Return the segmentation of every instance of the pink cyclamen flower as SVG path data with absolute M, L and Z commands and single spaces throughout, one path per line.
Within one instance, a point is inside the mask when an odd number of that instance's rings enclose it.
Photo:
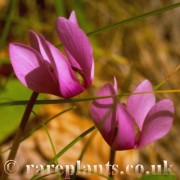
M 68 20 L 60 16 L 57 21 L 57 30 L 62 43 L 64 45 L 66 56 L 63 55 L 58 49 L 45 39 L 42 35 L 38 35 L 31 31 L 30 36 L 31 47 L 23 44 L 17 43 L 11 43 L 9 47 L 10 57 L 12 65 L 14 69 L 16 75 L 21 82 L 27 87 L 31 89 L 36 92 L 52 94 L 66 98 L 72 97 L 82 92 L 90 86 L 92 82 L 94 75 L 94 65 L 92 48 L 90 43 L 86 35 L 80 28 L 78 25 L 75 13 L 73 10 Z
M 118 102 L 117 98 L 114 97 L 110 98 L 100 99 L 94 100 L 91 106 L 91 114 L 94 121 L 97 127 L 104 138 L 109 145 L 115 150 L 126 150 L 131 149 L 140 148 L 148 144 L 157 140 L 166 135 L 169 131 L 172 125 L 174 112 L 174 106 L 172 101 L 168 99 L 164 99 L 156 103 L 154 94 L 136 94 L 128 97 L 126 105 Z M 99 96 L 108 96 L 117 95 L 117 84 L 115 78 L 114 85 L 108 83 L 99 90 L 96 95 Z M 143 92 L 151 92 L 153 91 L 151 83 L 147 80 L 145 80 L 135 89 L 134 93 Z M 138 126 L 138 132 L 136 131 Z

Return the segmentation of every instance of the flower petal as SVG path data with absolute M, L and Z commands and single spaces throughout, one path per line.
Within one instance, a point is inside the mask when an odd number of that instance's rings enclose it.
M 117 107 L 116 117 L 117 121 L 116 130 L 117 132 L 116 137 L 113 144 L 113 149 L 116 150 L 124 150 L 133 149 L 135 146 L 135 138 L 136 140 L 135 131 L 135 123 L 133 119 L 130 114 L 129 114 L 127 110 L 123 105 L 119 103 Z
M 58 94 L 58 90 L 56 84 L 55 84 L 46 68 L 42 58 L 38 52 L 32 48 L 28 46 L 21 44 L 15 43 L 11 43 L 9 47 L 10 55 L 11 62 L 14 69 L 14 71 L 19 80 L 27 87 L 28 87 L 34 91 L 43 93 L 47 93 L 56 95 Z
M 40 36 L 38 36 L 35 32 L 31 31 L 29 31 L 29 39 L 31 44 L 31 48 L 32 47 L 38 51 L 42 56 L 44 60 L 48 62 L 50 64 L 51 64 L 50 57 L 49 58 L 50 54 L 45 44 L 44 43 L 43 41 L 42 43 Z
M 92 48 L 90 43 L 85 33 L 73 22 L 62 17 L 60 17 L 59 19 L 58 17 L 56 24 L 57 32 L 62 43 L 63 43 L 68 59 L 71 64 L 72 67 L 76 69 L 81 70 L 81 75 L 82 73 L 85 82 L 84 83 L 84 87 L 87 88 L 91 85 L 94 75 L 94 65 Z
M 78 26 L 79 26 L 78 23 L 76 15 L 74 10 L 73 10 L 70 15 L 69 20 Z
M 54 61 L 55 65 L 54 69 L 57 73 L 57 77 L 59 82 L 59 87 L 61 95 L 65 98 L 69 98 L 81 93 L 82 92 L 85 90 L 76 76 L 69 63 L 60 52 L 57 48 L 54 47 L 51 43 L 47 42 L 47 45 L 51 53 L 53 61 Z
M 91 115 L 95 124 L 106 141 L 111 147 L 113 141 L 116 123 L 116 102 L 115 98 L 105 98 L 103 99 L 98 99 L 93 101 L 90 111 L 91 111 Z M 115 89 L 114 91 L 113 85 L 108 83 L 101 88 L 100 89 L 97 93 L 96 96 L 104 96 L 115 95 Z
M 154 94 L 134 94 L 136 95 L 131 95 L 128 99 L 127 103 L 127 107 L 128 111 L 135 120 L 138 126 L 140 131 L 142 130 L 143 123 L 147 114 L 152 107 L 155 103 L 155 98 Z M 133 91 L 134 93 L 143 92 L 151 92 L 153 89 L 151 84 L 148 80 L 144 80 L 141 84 L 139 84 L 137 88 Z
M 47 71 L 51 71 L 50 74 L 51 77 L 55 84 L 56 84 L 56 85 L 58 89 L 58 81 L 57 74 L 53 73 L 51 69 L 52 67 L 54 68 L 56 66 L 54 62 L 50 51 L 46 44 L 46 41 L 44 37 L 40 35 L 39 37 L 35 32 L 31 31 L 29 31 L 29 37 L 31 45 L 34 49 L 35 49 L 42 55 L 44 63 L 46 64 Z
M 72 69 L 71 66 L 62 53 L 55 47 L 49 42 L 41 35 L 39 36 L 34 33 L 31 32 L 30 37 L 31 35 L 31 39 L 33 39 L 33 44 L 38 44 L 37 46 L 44 59 L 46 59 L 50 64 L 51 62 L 52 73 L 51 73 L 53 77 L 52 78 L 56 79 L 58 81 L 59 95 L 65 98 L 69 98 L 74 96 L 84 91 L 84 89 L 80 83 L 78 79 Z
M 116 94 L 118 94 L 118 90 L 116 77 L 114 75 L 114 89 Z
M 144 146 L 150 143 L 159 139 L 167 134 L 171 128 L 173 120 L 174 112 L 174 106 L 172 101 L 168 99 L 163 99 L 165 100 L 160 101 L 154 105 L 148 114 L 144 122 L 144 123 L 140 137 L 139 142 L 137 147 L 139 148 Z

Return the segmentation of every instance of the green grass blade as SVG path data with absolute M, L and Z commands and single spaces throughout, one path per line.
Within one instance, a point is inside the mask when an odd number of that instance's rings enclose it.
M 154 90 L 157 90 L 158 89 L 166 83 L 172 76 L 180 70 L 180 64 L 172 71 L 171 72 L 171 73 L 165 76 L 165 78 L 157 84 L 154 88 Z
M 33 110 L 32 113 L 36 116 L 40 123 L 47 135 L 51 146 L 53 151 L 55 157 L 56 153 L 55 146 L 54 145 L 50 134 L 48 130 L 48 129 L 45 124 Z M 55 163 L 58 164 L 58 162 Z
M 53 143 L 53 141 L 49 132 L 48 129 L 45 124 L 33 110 L 32 112 L 37 118 L 40 122 L 40 123 L 48 137 L 52 150 L 54 154 L 54 156 L 56 156 L 56 152 L 55 147 Z M 58 158 L 55 162 L 55 165 L 58 165 Z M 58 174 L 59 179 L 61 180 L 61 176 L 62 175 Z
M 75 144 L 79 141 L 84 137 L 95 129 L 97 128 L 94 126 L 93 126 L 87 130 L 80 135 L 71 142 L 61 151 L 53 158 L 48 162 L 48 164 L 52 164 L 53 163 L 61 156 Z
M 57 154 L 47 163 L 47 165 L 51 165 L 52 164 L 67 151 L 75 144 L 91 132 L 95 129 L 97 128 L 94 126 L 93 126 L 87 130 L 80 135 L 72 141 Z M 38 175 L 41 171 L 40 171 L 32 177 L 31 180 L 35 180 L 36 179 Z M 46 168 L 46 166 L 44 166 L 44 171 Z
M 48 104 L 57 104 L 70 103 L 77 102 L 90 101 L 98 99 L 102 99 L 116 97 L 120 97 L 133 95 L 140 94 L 149 94 L 156 93 L 154 94 L 163 93 L 180 93 L 180 89 L 176 89 L 172 90 L 171 89 L 169 90 L 157 90 L 149 92 L 145 92 L 131 93 L 123 93 L 115 95 L 105 96 L 99 96 L 84 98 L 80 98 L 66 99 L 50 100 L 37 100 L 35 104 L 35 105 Z M 22 100 L 24 101 L 16 101 L 4 102 L 0 103 L 0 106 L 9 106 L 26 105 L 28 101 L 26 100 Z
M 62 111 L 48 119 L 49 120 L 44 121 L 44 124 L 46 124 L 50 122 L 50 121 L 63 114 L 67 112 L 76 108 L 76 106 L 72 106 L 74 107 L 71 107 Z M 38 126 L 31 131 L 32 132 L 27 132 L 23 138 L 22 138 L 21 142 L 28 138 L 29 137 L 38 130 L 42 128 L 42 125 L 40 125 Z M 1 156 L 6 152 L 12 148 L 10 147 L 0 152 L 0 156 Z
M 144 19 L 149 17 L 152 16 L 159 14 L 161 14 L 165 12 L 175 8 L 180 7 L 180 3 L 176 3 L 165 7 L 151 11 L 143 14 L 132 17 L 133 18 L 126 19 L 112 25 L 107 26 L 91 32 L 87 33 L 88 36 L 92 35 L 96 35 L 103 32 L 120 27 L 120 26 L 124 25 Z
M 85 154 L 90 144 L 97 133 L 97 131 L 95 131 L 95 132 L 91 134 L 91 135 L 88 139 L 83 148 L 78 159 L 80 162 L 83 158 L 83 157 Z M 72 178 L 72 180 L 76 180 L 77 178 L 77 164 L 74 165 L 75 169 L 75 172 Z

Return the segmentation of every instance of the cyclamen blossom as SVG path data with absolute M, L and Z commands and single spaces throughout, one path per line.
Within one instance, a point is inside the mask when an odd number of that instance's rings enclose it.
M 91 85 L 94 75 L 94 65 L 92 48 L 90 43 L 86 35 L 80 28 L 77 21 L 76 16 L 74 10 L 68 19 L 61 17 L 58 18 L 56 23 L 57 29 L 58 34 L 63 45 L 64 45 L 66 56 L 63 55 L 58 49 L 45 39 L 42 35 L 38 35 L 31 31 L 30 36 L 31 47 L 23 44 L 17 43 L 11 43 L 9 47 L 10 57 L 12 65 L 14 69 L 16 75 L 21 82 L 27 87 L 31 89 L 36 92 L 47 93 L 63 97 L 68 98 L 72 97 L 80 93 L 86 89 Z M 82 77 L 79 79 L 78 77 Z
M 91 114 L 94 121 L 97 127 L 104 138 L 109 145 L 115 150 L 126 150 L 131 149 L 140 148 L 146 145 L 159 139 L 167 134 L 171 128 L 173 120 L 174 111 L 174 107 L 173 102 L 169 99 L 164 99 L 156 103 L 155 96 L 154 94 L 135 94 L 130 96 L 129 95 L 126 105 L 119 102 L 115 97 L 104 99 L 100 99 L 94 100 L 91 106 Z M 99 90 L 96 95 L 101 96 L 117 95 L 117 84 L 115 78 L 114 85 L 108 83 Z M 153 91 L 151 83 L 147 80 L 144 80 L 134 91 L 134 93 L 143 92 L 149 92 Z M 138 132 L 136 131 L 138 126 Z

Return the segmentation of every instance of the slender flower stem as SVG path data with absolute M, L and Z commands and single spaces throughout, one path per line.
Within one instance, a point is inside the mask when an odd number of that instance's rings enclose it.
M 32 110 L 37 98 L 39 93 L 33 92 L 29 100 L 24 113 L 18 129 L 16 133 L 15 137 L 11 150 L 9 154 L 8 160 L 14 160 L 16 156 L 18 150 L 22 137 L 24 134 L 26 126 Z M 4 171 L 0 179 L 5 180 L 8 178 L 8 173 L 7 175 Z
M 109 171 L 110 169 L 109 175 L 109 179 L 113 179 L 111 180 L 115 179 L 113 177 L 113 171 L 112 167 L 114 163 L 116 151 L 114 151 L 111 147 L 110 152 L 109 166 L 110 164 L 109 168 L 110 167 Z

